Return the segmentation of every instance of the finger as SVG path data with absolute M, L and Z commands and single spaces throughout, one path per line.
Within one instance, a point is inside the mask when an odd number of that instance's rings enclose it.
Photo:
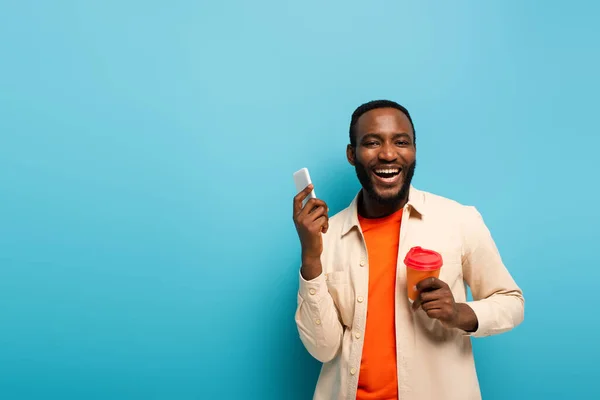
M 424 279 L 417 283 L 416 287 L 419 292 L 428 291 L 439 289 L 446 287 L 447 285 L 442 281 L 437 278 L 433 277 L 429 277 L 429 278 Z
M 323 200 L 315 198 L 312 198 L 307 201 L 306 205 L 302 209 L 299 215 L 303 215 L 312 214 L 318 207 L 322 207 L 327 210 L 327 206 L 326 204 Z
M 419 293 L 419 297 L 421 301 L 423 304 L 428 302 L 437 301 L 443 298 L 445 292 L 441 289 L 434 289 L 436 290 L 427 291 L 423 291 Z
M 305 207 L 308 211 L 309 214 L 312 214 L 317 208 L 321 207 L 325 209 L 325 211 L 327 211 L 327 207 L 326 203 L 322 200 L 318 199 L 310 199 L 315 201 L 309 201 Z
M 442 309 L 444 307 L 444 303 L 438 300 L 433 301 L 423 302 L 421 306 L 423 310 L 427 312 L 430 311 L 438 309 Z
M 318 218 L 317 219 L 324 217 L 325 219 L 323 223 L 321 223 L 321 227 L 320 229 L 322 233 L 326 233 L 329 227 L 329 219 L 328 212 L 327 210 L 323 210 L 323 214 L 322 215 L 318 215 Z M 310 214 L 311 218 L 313 215 L 314 214 Z M 321 211 L 322 210 L 317 211 L 320 213 Z M 317 214 L 317 212 L 314 213 Z
M 417 293 L 417 296 L 415 300 L 412 305 L 412 308 L 415 312 L 422 305 L 423 301 L 422 297 L 422 293 Z
M 302 209 L 302 203 L 304 199 L 308 196 L 314 187 L 311 183 L 306 188 L 301 191 L 294 197 L 293 206 L 294 211 L 294 215 L 297 215 Z
M 421 306 L 421 302 L 420 297 L 417 297 L 413 303 L 411 307 L 413 311 L 416 311 Z
M 328 216 L 323 215 L 313 222 L 313 225 L 314 231 L 318 232 L 322 232 L 323 228 L 327 223 L 328 218 L 326 217 Z
M 430 318 L 440 320 L 444 319 L 444 311 L 441 309 L 437 308 L 435 309 L 431 309 L 426 311 L 427 316 Z
M 316 208 L 306 216 L 308 221 L 315 221 L 321 217 L 326 215 L 327 217 L 326 212 L 327 214 L 326 207 L 320 206 Z
M 436 289 L 428 291 L 421 291 L 417 293 L 417 297 L 415 301 L 412 306 L 413 310 L 416 310 L 424 304 L 429 302 L 442 300 L 444 296 L 444 289 Z
M 328 230 L 329 227 L 328 216 L 327 219 L 323 227 L 322 228 L 322 233 L 326 233 Z

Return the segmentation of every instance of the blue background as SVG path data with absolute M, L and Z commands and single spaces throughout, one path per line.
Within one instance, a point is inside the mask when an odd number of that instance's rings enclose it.
M 595 396 L 599 351 L 597 302 L 598 146 L 597 115 L 600 61 L 597 1 L 533 2 L 296 1 L 0 1 L 0 399 L 309 399 L 320 367 L 301 346 L 294 322 L 300 246 L 292 223 L 293 171 L 308 166 L 318 195 L 329 203 L 332 213 L 347 205 L 360 186 L 344 157 L 350 113 L 364 101 L 387 97 L 408 106 L 415 120 L 419 150 L 415 186 L 479 207 L 509 268 L 526 295 L 526 322 L 506 335 L 474 340 L 477 363 L 484 399 L 587 399 Z

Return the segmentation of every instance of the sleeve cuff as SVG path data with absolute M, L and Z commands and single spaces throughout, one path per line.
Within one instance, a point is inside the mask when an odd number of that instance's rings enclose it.
M 305 280 L 299 271 L 299 294 L 304 300 L 308 302 L 317 303 L 328 293 L 327 286 L 325 275 L 323 272 L 312 280 Z
M 480 301 L 471 301 L 466 303 L 473 311 L 477 317 L 478 323 L 478 327 L 476 331 L 472 332 L 468 332 L 464 331 L 464 335 L 468 336 L 477 337 L 484 337 L 490 334 L 491 325 L 493 322 L 490 317 L 491 313 L 489 309 L 489 305 L 484 302 Z

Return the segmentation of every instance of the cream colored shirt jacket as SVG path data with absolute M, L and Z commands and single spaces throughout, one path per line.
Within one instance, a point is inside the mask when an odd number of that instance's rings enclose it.
M 524 299 L 521 291 L 509 273 L 481 216 L 475 208 L 411 187 L 407 204 L 404 208 L 401 225 L 396 277 L 395 318 L 398 387 L 400 400 L 481 400 L 481 395 L 472 352 L 471 337 L 481 337 L 503 333 L 510 330 L 522 322 L 524 317 Z M 314 395 L 314 400 L 356 399 L 368 304 L 369 259 L 357 214 L 358 194 L 349 207 L 330 218 L 328 232 L 323 235 L 322 274 L 309 282 L 300 277 L 295 319 L 301 341 L 312 356 L 323 363 Z M 412 246 L 420 246 L 440 252 L 444 262 L 439 278 L 448 284 L 457 302 L 466 302 L 474 311 L 478 320 L 478 331 L 469 334 L 459 329 L 446 329 L 439 321 L 429 318 L 422 309 L 414 312 L 407 297 L 405 255 Z M 465 283 L 470 287 L 473 301 L 467 302 Z

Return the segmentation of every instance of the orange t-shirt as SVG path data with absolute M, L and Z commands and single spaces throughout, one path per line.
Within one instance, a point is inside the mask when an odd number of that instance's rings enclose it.
M 369 261 L 369 284 L 366 326 L 358 385 L 357 400 L 398 400 L 398 394 L 395 319 L 395 304 L 396 270 L 402 209 L 386 217 L 374 219 L 367 219 L 359 216 L 359 221 L 365 238 Z

